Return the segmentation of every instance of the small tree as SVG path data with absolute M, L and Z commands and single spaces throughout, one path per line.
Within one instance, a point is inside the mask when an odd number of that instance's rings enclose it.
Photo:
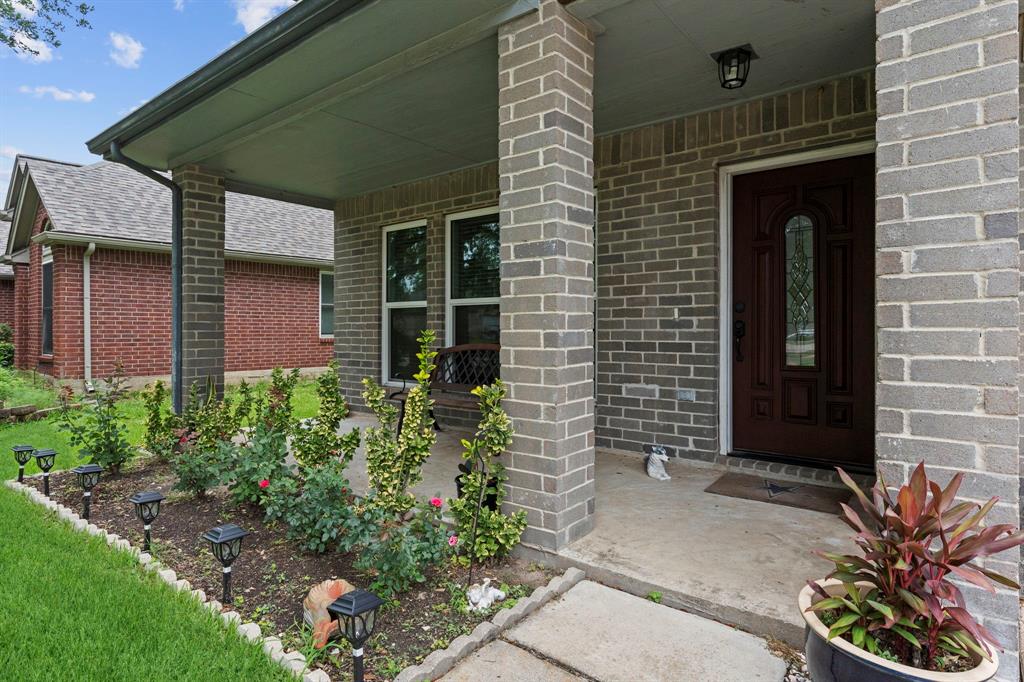
M 401 432 L 395 434 L 399 408 L 386 399 L 386 391 L 370 378 L 363 378 L 364 391 L 362 395 L 367 405 L 377 416 L 380 426 L 365 429 L 365 438 L 368 476 L 371 489 L 375 492 L 375 503 L 389 511 L 401 514 L 415 506 L 415 497 L 407 491 L 422 480 L 421 469 L 436 441 L 431 414 L 432 401 L 429 395 L 429 379 L 434 367 L 433 360 L 437 353 L 431 348 L 437 338 L 433 331 L 422 331 L 418 341 L 420 345 L 418 373 L 413 377 L 417 382 L 408 392 Z
M 16 53 L 26 53 L 39 56 L 41 43 L 57 49 L 61 44 L 58 36 L 65 30 L 65 20 L 72 22 L 74 26 L 81 28 L 92 28 L 87 17 L 95 8 L 85 3 L 75 3 L 71 0 L 0 0 L 0 42 Z
M 507 392 L 501 381 L 497 380 L 491 385 L 477 387 L 471 392 L 480 399 L 481 420 L 474 440 L 461 440 L 464 449 L 463 458 L 469 463 L 469 471 L 460 475 L 461 497 L 449 501 L 452 515 L 456 521 L 458 538 L 468 538 L 459 560 L 469 565 L 469 582 L 471 583 L 474 562 L 508 554 L 518 543 L 526 526 L 526 513 L 521 511 L 508 516 L 502 513 L 501 506 L 506 494 L 503 483 L 507 478 L 503 467 L 493 460 L 510 446 L 513 435 L 511 420 L 500 405 Z M 484 505 L 487 498 L 495 500 L 494 510 Z
M 135 450 L 127 440 L 126 429 L 118 413 L 118 404 L 125 394 L 125 381 L 123 367 L 118 361 L 112 374 L 104 379 L 92 406 L 86 409 L 81 416 L 77 416 L 69 409 L 73 396 L 69 387 L 65 386 L 61 393 L 61 428 L 69 433 L 71 445 L 79 448 L 79 458 L 102 466 L 113 474 L 117 474 L 123 464 L 135 454 Z
M 316 379 L 319 408 L 315 419 L 309 425 L 300 425 L 296 428 L 292 444 L 292 450 L 297 461 L 305 467 L 319 467 L 340 457 L 343 465 L 350 461 L 359 443 L 359 431 L 357 427 L 344 436 L 337 433 L 342 421 L 349 413 L 349 407 L 341 392 L 340 379 L 337 362 L 331 359 L 327 371 Z

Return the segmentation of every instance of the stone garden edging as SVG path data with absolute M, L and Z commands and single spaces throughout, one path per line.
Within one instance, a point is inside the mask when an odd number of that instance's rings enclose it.
M 548 602 L 562 595 L 585 578 L 584 571 L 571 566 L 561 575 L 554 578 L 545 586 L 535 589 L 531 595 L 518 600 L 513 607 L 501 610 L 489 621 L 481 622 L 469 635 L 461 635 L 453 640 L 447 648 L 433 651 L 420 664 L 408 667 L 401 671 L 393 682 L 430 682 L 448 673 L 459 662 L 494 639 Z
M 135 547 L 127 540 L 102 529 L 80 517 L 76 512 L 46 496 L 34 488 L 20 483 L 15 480 L 8 480 L 4 482 L 8 488 L 26 496 L 29 500 L 54 512 L 59 519 L 68 523 L 74 530 L 102 538 L 112 549 L 131 553 L 145 570 L 156 573 L 161 580 L 177 592 L 190 592 L 198 604 L 218 615 L 226 628 L 234 628 L 243 639 L 254 644 L 260 644 L 266 656 L 303 682 L 331 682 L 329 675 L 321 669 L 309 670 L 304 655 L 297 651 L 286 651 L 277 635 L 264 637 L 257 623 L 242 623 L 240 615 L 234 611 L 222 612 L 222 606 L 218 601 L 208 598 L 202 590 L 194 589 L 187 580 L 179 579 L 173 570 L 165 567 L 148 554 Z M 37 473 L 32 479 L 42 475 Z

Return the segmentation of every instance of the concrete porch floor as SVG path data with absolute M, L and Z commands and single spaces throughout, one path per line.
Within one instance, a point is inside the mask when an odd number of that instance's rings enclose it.
M 803 624 L 795 598 L 807 579 L 823 577 L 830 565 L 812 554 L 810 550 L 853 551 L 852 532 L 834 515 L 703 492 L 725 469 L 675 460 L 666 465 L 671 481 L 660 482 L 646 476 L 641 457 L 598 451 L 596 459 L 596 523 L 591 533 L 554 554 L 524 547 L 523 553 L 561 568 L 576 566 L 586 571 L 588 578 L 643 597 L 653 590 L 663 593 L 663 603 L 764 636 L 773 636 L 801 648 Z M 462 450 L 459 440 L 467 434 L 453 429 L 438 433 L 438 443 L 423 469 L 423 481 L 414 489 L 420 496 L 454 497 L 454 480 Z M 361 447 L 348 471 L 354 491 L 363 492 L 367 485 L 365 457 Z M 356 413 L 342 424 L 342 430 L 376 425 L 370 416 Z

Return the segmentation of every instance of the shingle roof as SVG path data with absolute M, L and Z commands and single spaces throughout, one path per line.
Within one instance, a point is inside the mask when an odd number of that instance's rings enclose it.
M 85 166 L 79 166 L 28 157 L 24 159 L 55 230 L 62 233 L 170 244 L 171 194 L 165 187 L 122 165 L 105 161 Z M 225 249 L 231 251 L 295 258 L 333 260 L 333 216 L 331 211 L 249 195 L 227 192 L 226 197 Z

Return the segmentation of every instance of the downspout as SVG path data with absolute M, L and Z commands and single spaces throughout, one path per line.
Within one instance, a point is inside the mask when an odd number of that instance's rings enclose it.
M 84 252 L 83 257 L 83 345 L 84 367 L 85 391 L 91 394 L 94 390 L 92 372 L 92 362 L 91 315 L 91 277 L 90 273 L 91 261 L 91 256 L 96 250 L 96 242 L 90 242 Z
M 179 415 L 183 409 L 182 342 L 182 293 L 183 271 L 182 242 L 182 207 L 183 195 L 181 187 L 173 181 L 123 154 L 118 143 L 115 141 L 110 144 L 109 156 L 110 160 L 124 165 L 170 189 L 172 193 L 171 246 L 171 277 L 172 311 L 171 376 L 172 410 Z

